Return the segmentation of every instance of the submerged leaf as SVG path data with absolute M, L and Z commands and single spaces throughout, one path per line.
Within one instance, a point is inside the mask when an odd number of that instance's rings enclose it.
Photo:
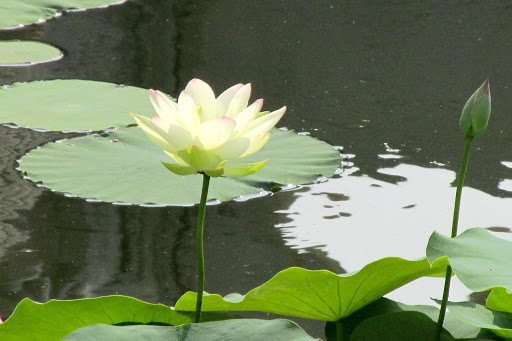
M 412 261 L 391 257 L 378 260 L 367 265 L 357 273 L 344 275 L 338 275 L 326 270 L 308 270 L 300 268 L 289 268 L 278 273 L 272 279 L 243 296 L 239 294 L 231 294 L 224 297 L 213 294 L 203 296 L 203 311 L 257 311 L 329 321 L 334 321 L 347 316 L 376 300 L 386 294 L 418 278 L 426 276 L 441 276 L 446 268 L 446 263 L 438 262 L 431 267 L 426 259 Z M 195 310 L 196 293 L 188 292 L 176 302 L 176 310 L 183 311 L 191 311 Z
M 94 198 L 108 202 L 121 201 L 134 204 L 149 203 L 175 205 L 191 204 L 199 202 L 202 176 L 198 175 L 181 176 L 171 173 L 160 162 L 173 161 L 161 150 L 150 142 L 138 127 L 118 129 L 106 136 L 87 136 L 70 139 L 60 143 L 49 143 L 38 149 L 32 150 L 19 161 L 20 167 L 34 181 L 40 181 L 46 186 L 54 190 L 71 193 L 84 198 Z M 301 136 L 291 131 L 283 131 L 273 129 L 268 143 L 258 152 L 244 159 L 248 163 L 269 159 L 268 163 L 256 173 L 243 178 L 229 178 L 223 177 L 212 179 L 208 197 L 224 201 L 242 195 L 254 194 L 264 190 L 270 191 L 275 183 L 286 184 L 304 184 L 313 182 L 319 174 L 330 177 L 339 165 L 340 160 L 339 153 L 326 143 L 307 136 Z M 173 169 L 185 173 L 187 169 Z

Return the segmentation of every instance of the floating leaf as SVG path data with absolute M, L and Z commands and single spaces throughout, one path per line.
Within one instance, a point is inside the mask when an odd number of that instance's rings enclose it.
M 27 25 L 42 20 L 50 19 L 58 14 L 71 9 L 81 9 L 92 8 L 112 4 L 123 3 L 126 0 L 53 0 L 50 2 L 47 0 L 2 0 L 0 7 L 0 29 L 4 29 L 21 25 Z
M 53 80 L 51 81 L 38 81 L 27 83 L 15 83 L 9 87 L 0 89 L 0 123 L 13 123 L 21 127 L 44 129 L 58 131 L 81 131 L 88 130 L 95 131 L 113 127 L 118 127 L 134 123 L 128 112 L 133 112 L 150 116 L 155 113 L 150 103 L 146 89 L 93 81 L 75 80 Z
M 223 298 L 219 295 L 209 294 L 203 297 L 203 311 L 257 311 L 322 320 L 327 321 L 336 321 L 349 315 L 386 294 L 420 277 L 442 275 L 446 268 L 446 263 L 440 262 L 434 264 L 431 268 L 426 259 L 412 261 L 391 257 L 378 260 L 367 265 L 357 273 L 342 275 L 338 275 L 326 270 L 308 270 L 300 268 L 289 268 L 278 273 L 272 279 L 243 296 L 239 294 L 229 294 Z M 176 310 L 183 311 L 191 311 L 195 309 L 196 293 L 188 292 L 176 302 Z
M 161 160 L 172 161 L 164 152 L 149 141 L 139 127 L 120 129 L 105 136 L 89 136 L 74 138 L 61 143 L 50 143 L 40 148 L 31 151 L 20 159 L 20 167 L 34 181 L 40 181 L 49 188 L 62 192 L 67 192 L 85 198 L 94 198 L 108 202 L 121 201 L 134 204 L 149 203 L 175 205 L 195 203 L 199 202 L 202 177 L 198 175 L 179 176 L 170 172 L 161 164 Z M 259 171 L 252 175 L 241 178 L 212 178 L 209 197 L 224 201 L 238 196 L 259 193 L 261 189 L 270 190 L 274 183 L 287 184 L 301 184 L 313 182 L 319 174 L 330 176 L 339 164 L 339 153 L 326 143 L 307 136 L 301 136 L 291 131 L 282 131 L 273 129 L 268 143 L 258 152 L 242 160 L 249 163 L 269 159 L 268 163 Z
M 54 341 L 61 340 L 65 336 L 78 328 L 99 323 L 108 324 L 154 324 L 177 325 L 193 322 L 193 316 L 177 312 L 166 306 L 159 304 L 150 304 L 127 296 L 108 296 L 89 299 L 81 299 L 65 301 L 57 300 L 51 300 L 44 304 L 34 302 L 26 298 L 19 303 L 10 318 L 0 325 L 0 339 L 12 341 Z M 218 315 L 202 314 L 204 320 L 217 320 L 227 318 Z
M 427 248 L 427 258 L 432 262 L 442 257 L 447 257 L 456 275 L 464 285 L 473 291 L 477 292 L 487 290 L 494 287 L 504 287 L 512 291 L 512 242 L 504 240 L 494 236 L 485 229 L 478 228 L 474 228 L 465 231 L 455 238 L 449 238 L 436 232 L 431 235 Z
M 388 341 L 408 341 L 412 340 L 419 341 L 429 341 L 436 340 L 437 323 L 433 321 L 426 315 L 418 312 L 409 311 L 405 312 L 387 313 L 376 316 L 364 321 L 359 325 L 351 336 L 350 341 L 367 341 L 371 340 Z M 455 341 L 455 339 L 444 329 L 439 340 L 446 341 Z
M 106 340 L 112 340 L 135 341 L 143 340 L 162 341 L 194 341 L 198 340 L 209 341 L 219 340 L 228 341 L 236 341 L 240 340 L 249 341 L 271 340 L 280 341 L 287 341 L 291 340 L 298 341 L 306 341 L 319 340 L 313 338 L 308 335 L 298 326 L 291 321 L 281 320 L 264 320 L 246 319 L 244 320 L 232 320 L 217 322 L 211 322 L 196 324 L 189 324 L 176 327 L 150 326 L 134 326 L 120 327 L 105 325 L 95 325 L 79 329 L 66 337 L 63 341 Z
M 510 313 L 498 312 L 487 309 L 481 305 L 470 302 L 448 302 L 448 308 L 451 315 L 465 323 L 490 330 L 497 335 L 508 339 L 512 339 L 512 314 Z
M 56 60 L 62 57 L 61 51 L 55 47 L 48 44 L 38 42 L 26 41 L 0 41 L 0 64 L 17 65 L 27 65 Z

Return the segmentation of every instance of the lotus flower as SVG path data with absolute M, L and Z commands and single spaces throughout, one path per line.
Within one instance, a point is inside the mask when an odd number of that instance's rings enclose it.
M 192 79 L 179 96 L 177 103 L 159 91 L 149 90 L 150 100 L 158 115 L 153 118 L 132 114 L 138 124 L 152 141 L 169 155 L 176 163 L 161 162 L 164 166 L 175 174 L 182 175 L 201 173 L 216 177 L 223 175 L 234 176 L 248 176 L 263 167 L 268 160 L 250 164 L 244 163 L 226 164 L 227 161 L 240 159 L 259 151 L 269 139 L 269 132 L 285 113 L 286 106 L 273 112 L 260 112 L 263 102 L 262 98 L 248 105 L 252 84 L 237 84 L 226 90 L 216 98 L 210 86 L 202 80 Z

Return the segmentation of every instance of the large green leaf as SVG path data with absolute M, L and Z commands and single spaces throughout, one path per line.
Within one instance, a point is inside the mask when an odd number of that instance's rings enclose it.
M 490 330 L 497 335 L 508 339 L 512 339 L 512 313 L 498 312 L 487 309 L 481 305 L 470 302 L 449 302 L 448 307 L 450 314 L 454 317 L 465 323 Z
M 48 44 L 38 42 L 26 41 L 0 41 L 0 64 L 6 64 L 11 65 L 15 64 L 22 65 L 28 65 L 36 63 L 46 62 L 59 59 L 62 55 L 60 50 Z
M 400 302 L 396 302 L 386 298 L 381 298 L 376 301 L 366 306 L 347 317 L 342 319 L 341 322 L 344 335 L 344 339 L 348 340 L 350 336 L 359 325 L 364 321 L 379 315 L 387 313 L 410 311 L 420 312 L 428 316 L 432 321 L 437 322 L 439 311 L 438 307 L 427 305 L 408 305 Z M 458 339 L 465 339 L 469 338 L 482 337 L 482 334 L 493 334 L 484 332 L 478 327 L 463 323 L 459 320 L 452 317 L 450 313 L 446 313 L 445 320 L 443 326 L 452 336 Z M 327 339 L 335 341 L 335 322 L 327 322 L 326 331 L 332 337 Z
M 58 14 L 70 9 L 82 9 L 98 7 L 104 5 L 125 2 L 120 0 L 54 0 L 50 1 L 46 0 L 2 0 L 0 4 L 0 29 L 23 25 L 31 24 L 40 20 L 48 19 Z
M 376 316 L 362 322 L 356 329 L 350 338 L 350 341 L 371 341 L 375 340 L 384 341 L 429 341 L 436 340 L 437 323 L 433 321 L 427 316 L 419 312 L 411 311 L 405 311 L 403 312 L 387 313 Z M 439 340 L 446 341 L 455 341 L 455 339 L 444 329 Z
M 431 267 L 426 259 L 411 261 L 393 257 L 378 260 L 367 265 L 357 273 L 351 274 L 338 275 L 326 270 L 308 270 L 300 268 L 289 268 L 278 273 L 272 279 L 243 296 L 239 294 L 229 294 L 223 298 L 219 295 L 211 294 L 203 296 L 203 311 L 258 311 L 329 321 L 335 321 L 349 315 L 399 287 L 421 277 L 442 275 L 447 263 L 440 262 L 436 263 Z M 176 310 L 183 311 L 191 311 L 195 310 L 196 293 L 188 292 L 176 302 Z
M 81 299 L 64 301 L 58 300 L 51 300 L 44 304 L 34 302 L 27 298 L 21 301 L 17 306 L 10 318 L 0 325 L 0 340 L 18 341 L 54 341 L 61 340 L 66 335 L 79 328 L 97 323 L 110 324 L 154 324 L 177 325 L 193 322 L 193 316 L 175 311 L 168 307 L 160 304 L 151 304 L 129 297 L 116 295 L 89 299 Z M 213 315 L 207 313 L 202 315 L 205 320 L 218 320 L 228 318 L 217 314 Z
M 512 293 L 508 293 L 504 288 L 499 287 L 492 290 L 487 299 L 486 303 L 486 307 L 491 310 L 503 312 L 512 313 Z
M 427 258 L 432 262 L 442 257 L 447 257 L 456 275 L 464 285 L 473 291 L 477 292 L 487 290 L 494 287 L 504 287 L 512 291 L 512 242 L 504 240 L 494 236 L 485 229 L 478 228 L 474 228 L 465 231 L 455 238 L 449 238 L 436 232 L 431 235 L 427 248 Z
M 291 340 L 298 341 L 306 341 L 319 340 L 313 338 L 308 335 L 299 327 L 291 321 L 281 320 L 261 320 L 247 319 L 245 320 L 232 320 L 217 322 L 211 322 L 196 324 L 189 324 L 176 327 L 150 326 L 137 326 L 119 327 L 107 325 L 95 325 L 79 329 L 66 337 L 63 341 L 106 340 L 112 340 L 135 341 L 145 340 L 158 341 L 194 341 L 198 340 L 205 341 L 236 341 L 240 340 L 249 341 L 259 341 L 264 340 L 287 341 Z
M 134 122 L 129 112 L 152 116 L 154 112 L 148 97 L 148 91 L 144 89 L 94 81 L 74 80 L 53 80 L 51 81 L 38 81 L 27 83 L 15 83 L 9 87 L 0 89 L 0 123 L 13 123 L 22 127 L 43 129 L 59 131 L 79 131 L 90 130 L 95 131 L 113 127 L 125 126 Z
M 150 142 L 138 127 L 120 129 L 105 136 L 88 136 L 70 139 L 60 143 L 50 143 L 25 155 L 20 161 L 20 167 L 34 181 L 40 181 L 49 188 L 62 192 L 68 192 L 84 198 L 94 198 L 108 202 L 121 201 L 134 204 L 148 203 L 177 205 L 195 203 L 199 202 L 202 176 L 198 175 L 179 176 L 170 172 L 161 164 L 161 160 L 172 161 L 164 152 Z M 258 152 L 242 160 L 249 163 L 269 159 L 268 163 L 259 171 L 252 175 L 241 178 L 212 178 L 209 197 L 224 201 L 235 197 L 258 193 L 263 189 L 270 190 L 274 183 L 285 184 L 302 184 L 314 182 L 318 175 L 331 176 L 339 164 L 339 153 L 326 143 L 307 136 L 301 136 L 291 131 L 283 131 L 273 129 L 268 143 Z

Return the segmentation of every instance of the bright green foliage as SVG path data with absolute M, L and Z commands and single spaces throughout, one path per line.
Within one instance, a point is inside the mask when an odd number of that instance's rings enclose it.
M 78 330 L 65 338 L 64 341 L 81 341 L 112 340 L 135 341 L 145 340 L 158 341 L 234 341 L 242 340 L 247 341 L 259 341 L 263 340 L 282 341 L 309 341 L 318 340 L 311 337 L 304 332 L 301 328 L 291 321 L 283 320 L 264 320 L 247 319 L 243 320 L 233 320 L 195 324 L 189 324 L 176 327 L 148 326 L 135 326 L 119 327 L 100 324 L 87 327 Z
M 456 275 L 466 287 L 476 292 L 487 290 L 496 287 L 504 287 L 512 291 L 512 268 L 511 264 L 512 246 L 512 242 L 507 241 L 494 236 L 485 229 L 478 228 L 474 228 L 465 231 L 457 237 L 453 238 L 446 237 L 436 232 L 431 235 L 427 248 L 427 258 L 431 263 L 436 260 L 442 257 L 448 257 L 449 262 Z
M 113 4 L 123 2 L 120 0 L 54 0 L 50 1 L 46 0 L 2 0 L 0 4 L 0 29 L 21 25 L 29 25 L 41 19 L 49 19 L 59 13 L 61 13 L 66 10 L 79 8 L 81 9 L 98 7 L 104 5 Z
M 421 277 L 442 275 L 446 268 L 446 262 L 435 263 L 431 268 L 426 259 L 414 261 L 405 260 L 400 258 L 391 257 L 378 260 L 369 264 L 355 274 L 338 275 L 326 270 L 308 270 L 300 268 L 289 268 L 278 273 L 272 279 L 243 296 L 239 294 L 231 294 L 224 297 L 217 295 L 204 295 L 203 300 L 203 311 L 259 311 L 329 321 L 334 321 L 347 316 L 401 286 Z M 196 293 L 188 292 L 176 302 L 176 310 L 183 311 L 193 311 L 195 307 Z
M 512 293 L 508 293 L 506 289 L 500 287 L 492 290 L 486 301 L 486 307 L 491 310 L 503 312 L 512 313 Z
M 38 42 L 26 41 L 0 41 L 0 64 L 27 64 L 50 61 L 57 59 L 61 56 L 60 50 L 48 44 Z
M 124 86 L 109 83 L 79 80 L 52 80 L 50 81 L 38 81 L 27 83 L 16 83 L 5 89 L 0 89 L 0 123 L 13 123 L 23 127 L 44 129 L 58 131 L 79 131 L 90 130 L 95 131 L 113 127 L 119 127 L 134 123 L 128 112 L 133 111 L 150 116 L 155 113 L 149 101 L 148 90 L 140 88 Z
M 448 302 L 448 310 L 452 316 L 467 324 L 470 324 L 482 328 L 488 329 L 497 335 L 508 339 L 512 339 L 512 314 L 510 313 L 498 312 L 487 309 L 483 306 L 470 302 Z
M 199 203 L 201 175 L 193 175 L 184 177 L 170 173 L 160 161 L 172 160 L 146 137 L 140 128 L 121 128 L 107 136 L 88 136 L 70 139 L 62 143 L 50 143 L 40 148 L 31 151 L 20 160 L 20 166 L 33 181 L 40 181 L 49 188 L 63 192 L 67 192 L 86 198 L 94 198 L 108 202 L 119 201 L 135 204 L 150 203 L 175 205 Z M 238 196 L 259 193 L 261 189 L 270 190 L 275 183 L 288 184 L 302 184 L 314 182 L 318 174 L 330 177 L 339 164 L 339 153 L 326 143 L 307 136 L 301 136 L 291 131 L 283 131 L 273 129 L 268 143 L 258 152 L 244 159 L 248 163 L 269 159 L 268 163 L 256 173 L 243 178 L 215 178 L 210 187 L 209 198 L 215 198 L 222 201 L 231 199 Z
M 192 318 L 185 314 L 174 311 L 168 307 L 160 304 L 149 304 L 133 298 L 124 296 L 107 296 L 90 299 L 82 299 L 65 301 L 51 300 L 44 304 L 34 302 L 27 298 L 20 302 L 9 319 L 0 325 L 0 340 L 18 341 L 47 341 L 60 340 L 66 335 L 79 328 L 97 323 L 110 324 L 133 323 L 147 324 L 152 323 L 178 325 L 191 322 Z
M 468 100 L 463 109 L 460 119 L 460 125 L 461 129 L 465 135 L 475 137 L 482 134 L 485 130 L 488 124 L 491 112 L 491 96 L 490 91 L 489 82 L 487 79 Z
M 419 312 L 409 311 L 404 312 L 386 313 L 371 318 L 362 322 L 355 330 L 349 341 L 367 341 L 371 340 L 388 341 L 432 341 L 436 335 L 436 323 L 426 315 Z M 442 332 L 440 341 L 456 341 L 447 331 Z

